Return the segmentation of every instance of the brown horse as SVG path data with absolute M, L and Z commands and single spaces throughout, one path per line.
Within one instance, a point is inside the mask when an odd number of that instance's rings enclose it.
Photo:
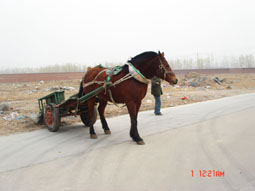
M 117 103 L 122 103 L 126 104 L 130 116 L 131 122 L 130 137 L 138 144 L 144 144 L 143 139 L 139 135 L 137 127 L 137 120 L 138 112 L 140 108 L 142 100 L 145 96 L 147 91 L 148 84 L 140 82 L 134 78 L 130 78 L 110 88 L 112 96 L 108 91 L 102 91 L 99 95 L 88 100 L 88 104 L 90 121 L 93 121 L 94 111 L 94 105 L 97 100 L 99 103 L 98 111 L 100 116 L 101 121 L 105 134 L 111 134 L 110 130 L 104 116 L 104 112 L 108 101 L 113 101 Z M 148 79 L 150 79 L 155 76 L 156 76 L 168 82 L 172 85 L 176 84 L 178 80 L 175 75 L 165 58 L 163 53 L 147 52 L 138 55 L 127 62 L 131 63 L 135 68 L 139 70 L 142 75 Z M 95 67 L 89 70 L 88 70 L 84 77 L 80 87 L 80 95 L 81 93 L 85 94 L 103 85 L 104 84 L 95 83 L 91 82 L 94 80 L 104 82 L 108 76 L 105 71 L 105 68 L 99 67 Z M 118 74 L 111 77 L 110 81 L 113 83 L 122 78 L 129 73 L 128 65 L 124 65 L 122 71 Z M 97 137 L 92 123 L 90 123 L 90 134 L 92 139 L 98 138 Z

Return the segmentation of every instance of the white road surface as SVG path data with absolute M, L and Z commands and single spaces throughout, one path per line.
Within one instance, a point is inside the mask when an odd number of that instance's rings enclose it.
M 45 129 L 32 132 L 0 137 L 0 191 L 132 191 L 196 191 L 200 190 L 215 191 L 255 191 L 255 185 L 255 93 L 204 102 L 162 109 L 163 116 L 154 116 L 153 111 L 140 112 L 138 119 L 139 131 L 146 144 L 141 146 L 131 141 L 129 137 L 130 120 L 128 115 L 107 119 L 112 135 L 104 135 L 99 120 L 95 125 L 99 139 L 94 140 L 90 139 L 88 129 L 79 124 L 63 127 L 56 133 L 49 132 Z

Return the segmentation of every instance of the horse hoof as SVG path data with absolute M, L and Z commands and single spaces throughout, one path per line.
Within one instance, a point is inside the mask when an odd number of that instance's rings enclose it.
M 104 130 L 104 133 L 108 135 L 112 134 L 111 133 L 111 131 L 109 130 Z
M 90 137 L 92 139 L 97 139 L 97 135 L 95 134 L 91 134 Z
M 137 144 L 140 145 L 144 145 L 146 143 L 142 140 L 140 141 L 138 141 Z

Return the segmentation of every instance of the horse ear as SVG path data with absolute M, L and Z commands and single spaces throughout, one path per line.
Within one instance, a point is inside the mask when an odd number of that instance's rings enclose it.
M 164 57 L 164 52 L 162 52 L 162 56 Z
M 161 53 L 159 50 L 158 52 L 159 56 Z

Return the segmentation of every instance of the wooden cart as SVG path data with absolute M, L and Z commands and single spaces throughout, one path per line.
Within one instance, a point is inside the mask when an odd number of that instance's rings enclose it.
M 55 132 L 58 131 L 58 130 L 60 126 L 60 122 L 62 117 L 75 115 L 80 115 L 81 120 L 84 124 L 85 126 L 89 126 L 90 122 L 87 101 L 91 98 L 96 96 L 100 93 L 106 89 L 103 86 L 98 88 L 79 98 L 78 99 L 78 94 L 75 94 L 71 96 L 66 100 L 65 99 L 64 91 L 56 91 L 50 94 L 39 99 L 38 100 L 39 107 L 41 115 L 43 116 L 44 122 L 49 131 Z M 97 117 L 97 111 L 96 106 L 95 104 L 94 111 L 94 120 L 92 121 L 93 125 L 96 121 Z M 107 82 L 107 87 L 109 87 L 113 84 L 111 82 Z

